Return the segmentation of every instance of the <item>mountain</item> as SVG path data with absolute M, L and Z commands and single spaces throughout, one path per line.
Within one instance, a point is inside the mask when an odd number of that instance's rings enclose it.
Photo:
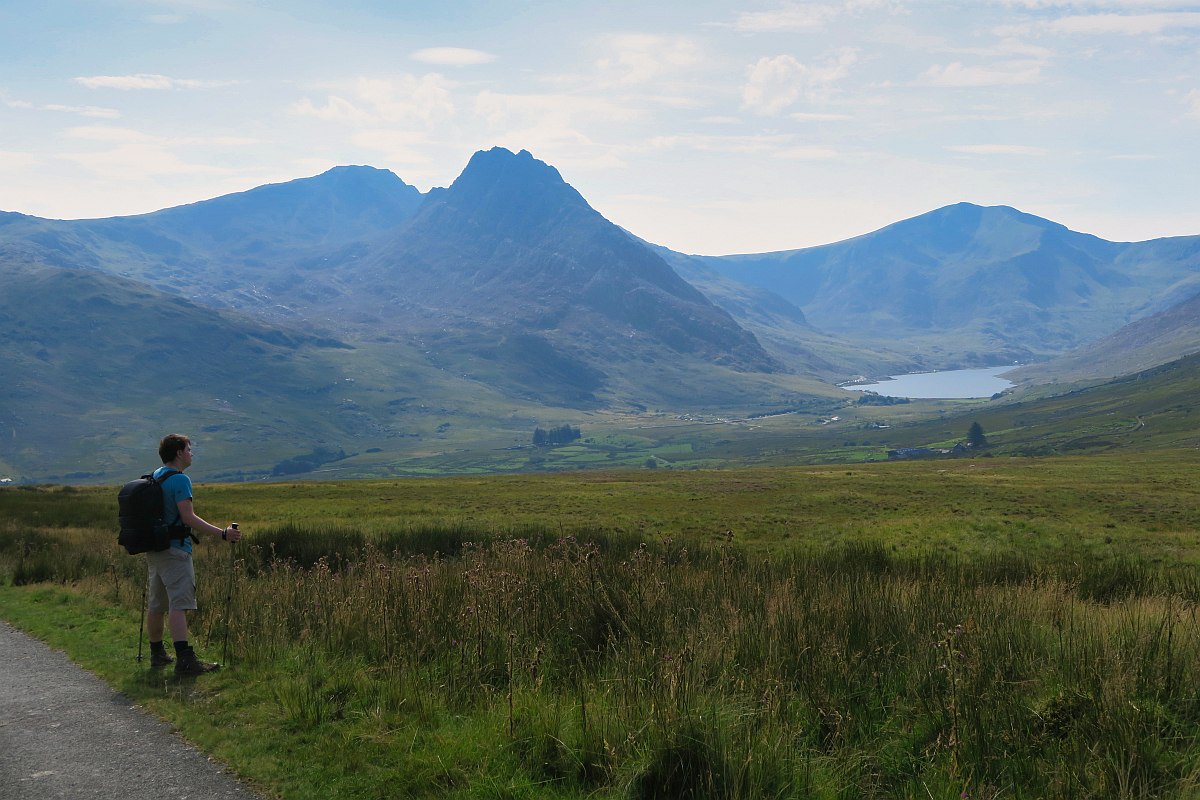
M 1066 383 L 1108 379 L 1149 369 L 1200 351 L 1200 293 L 1190 299 L 1126 326 L 1108 336 L 1046 362 L 1030 365 L 1005 373 L 1004 378 L 1023 384 L 1041 384 L 1053 381 Z
M 729 278 L 774 291 L 801 308 L 811 325 L 838 335 L 899 340 L 920 345 L 927 359 L 995 364 L 1049 357 L 1111 333 L 1126 324 L 1200 291 L 1200 237 L 1181 237 L 1137 243 L 1110 242 L 1004 206 L 986 207 L 960 203 L 890 225 L 873 233 L 829 245 L 774 253 L 699 258 Z
M 139 280 L 166 291 L 214 306 L 259 311 L 270 306 L 271 287 L 293 281 L 294 264 L 318 248 L 342 246 L 396 226 L 414 213 L 424 196 L 390 171 L 361 166 L 338 167 L 314 177 L 258 187 L 248 191 L 141 215 L 90 220 L 50 220 L 0 211 L 0 263 L 45 265 L 98 270 Z
M 676 274 L 661 257 L 604 219 L 551 167 L 528 155 L 498 149 L 476 155 L 454 185 L 422 195 L 389 172 L 359 166 L 135 217 L 66 221 L 0 213 L 0 434 L 0 474 L 41 480 L 110 481 L 130 473 L 166 430 L 196 432 L 202 478 L 270 476 L 273 469 L 358 451 L 376 469 L 400 453 L 433 456 L 453 442 L 505 449 L 526 441 L 534 426 L 578 425 L 590 409 L 623 413 L 651 407 L 745 415 L 829 402 L 840 391 L 809 377 L 788 374 L 730 316 Z M 494 468 L 521 469 L 528 459 L 504 454 Z
M 553 405 L 670 404 L 683 399 L 718 402 L 778 390 L 736 375 L 768 375 L 780 369 L 752 335 L 680 277 L 658 256 L 602 217 L 553 168 L 529 155 L 499 148 L 476 154 L 452 186 L 421 195 L 390 172 L 363 167 L 336 168 L 322 175 L 141 216 L 105 220 L 53 221 L 8 214 L 0 223 L 0 262 L 89 268 L 138 279 L 211 306 L 233 308 L 285 325 L 318 325 L 355 341 L 394 341 L 421 348 L 431 364 L 519 397 Z
M 638 381 L 636 363 L 659 363 L 665 368 L 694 361 L 747 373 L 769 373 L 778 368 L 752 335 L 675 273 L 660 255 L 632 239 L 593 209 L 553 168 L 524 151 L 516 154 L 497 148 L 475 154 L 458 179 L 444 191 L 432 192 L 415 216 L 350 259 L 330 259 L 329 265 L 344 293 L 328 304 L 346 318 L 368 318 L 373 326 L 406 335 L 426 330 L 446 332 L 442 344 L 467 372 L 487 372 L 504 381 L 486 362 L 511 361 L 529 379 L 528 367 L 553 363 L 556 383 L 572 378 L 580 402 L 610 383 L 609 372 L 619 381 Z M 546 381 L 536 381 L 527 390 L 544 393 Z
M 865 376 L 879 376 L 924 370 L 926 366 L 920 359 L 883 344 L 869 344 L 862 341 L 852 342 L 825 333 L 809 325 L 802 310 L 776 293 L 728 278 L 696 258 L 656 245 L 645 243 L 664 258 L 681 277 L 700 290 L 714 303 L 726 311 L 740 326 L 753 333 L 768 354 L 788 370 L 832 382 Z

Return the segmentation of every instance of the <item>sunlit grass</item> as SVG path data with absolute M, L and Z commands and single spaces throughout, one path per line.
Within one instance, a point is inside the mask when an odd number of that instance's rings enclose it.
M 250 537 L 234 551 L 207 546 L 197 552 L 202 608 L 193 615 L 195 636 L 215 658 L 227 635 L 234 667 L 214 679 L 200 703 L 95 656 L 123 690 L 184 724 L 187 733 L 287 797 L 357 796 L 854 797 L 1192 797 L 1200 753 L 1200 627 L 1196 624 L 1195 477 L 1164 458 L 1139 464 L 1073 461 L 1004 466 L 984 473 L 924 464 L 656 475 L 645 481 L 595 476 L 199 488 L 202 514 L 240 517 Z M 90 636 L 112 637 L 114 624 L 136 636 L 142 563 L 115 550 L 106 493 L 56 490 L 0 492 L 0 567 L 15 586 L 0 590 L 5 614 L 89 658 Z M 65 615 L 106 621 L 65 631 Z

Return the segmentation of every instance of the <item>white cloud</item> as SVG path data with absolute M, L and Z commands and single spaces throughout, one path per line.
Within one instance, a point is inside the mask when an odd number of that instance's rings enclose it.
M 948 47 L 940 48 L 941 52 L 997 57 L 1007 57 L 1024 56 L 1032 59 L 1047 60 L 1054 55 L 1053 51 L 1044 47 L 1025 43 L 1016 38 L 1009 37 L 992 46 L 979 48 L 952 48 Z
M 476 96 L 474 112 L 483 118 L 492 134 L 488 141 L 489 145 L 498 144 L 514 150 L 528 149 L 542 159 L 557 166 L 603 169 L 625 167 L 619 148 L 595 140 L 581 129 L 594 122 L 629 121 L 641 118 L 642 113 L 622 106 L 601 97 L 562 94 L 528 95 L 500 94 L 484 90 Z
M 33 108 L 33 104 L 25 101 L 7 101 L 7 105 L 11 107 L 18 108 Z
M 819 160 L 824 159 L 835 158 L 839 155 L 836 151 L 824 148 L 806 147 L 802 147 L 778 151 L 772 155 L 776 158 L 802 160 Z
M 159 176 L 195 174 L 232 174 L 233 170 L 225 168 L 186 162 L 174 153 L 171 149 L 193 145 L 242 145 L 256 143 L 260 140 L 238 137 L 196 137 L 170 138 L 153 136 L 133 129 L 107 126 L 86 126 L 68 129 L 63 134 L 69 138 L 115 145 L 112 149 L 96 152 L 54 154 L 56 158 L 75 162 L 104 178 L 126 181 L 142 181 Z
M 20 169 L 19 168 L 37 163 L 37 159 L 32 155 L 27 153 L 6 151 L 0 151 L 0 171 Z
M 814 113 L 798 112 L 787 115 L 790 119 L 802 121 L 846 121 L 855 119 L 853 116 L 841 114 L 823 113 Z
M 511 121 L 522 122 L 549 118 L 566 119 L 581 117 L 614 121 L 626 121 L 638 118 L 639 112 L 625 108 L 604 98 L 562 94 L 528 95 L 500 94 L 485 90 L 476 96 L 475 111 L 486 118 L 489 124 L 494 127 L 506 125 Z
M 965 66 L 960 62 L 954 62 L 946 65 L 934 65 L 920 75 L 917 82 L 926 85 L 942 87 L 972 87 L 1036 83 L 1042 80 L 1040 62 L 1009 62 L 992 67 L 978 66 Z
M 1022 23 L 1018 24 L 1008 24 L 992 27 L 992 33 L 1003 38 L 1009 38 L 1029 35 L 1033 30 L 1033 25 L 1029 23 Z
M 214 81 L 187 79 L 178 79 L 156 74 L 136 74 L 121 76 L 108 76 L 76 77 L 75 81 L 89 88 L 113 88 L 125 90 L 140 89 L 212 88 L 231 85 L 234 81 Z
M 757 12 L 742 12 L 732 26 L 736 30 L 744 32 L 799 32 L 818 31 L 824 29 L 827 22 L 838 14 L 838 9 L 831 6 L 814 3 L 798 4 L 790 3 L 779 9 Z
M 337 161 L 319 158 L 306 158 L 293 159 L 292 163 L 302 166 L 313 171 L 313 174 L 320 174 L 341 164 Z
M 137 181 L 159 176 L 206 173 L 231 173 L 232 170 L 200 164 L 188 164 L 168 150 L 166 141 L 152 141 L 123 142 L 113 149 L 99 152 L 55 154 L 57 158 L 75 162 L 104 178 L 122 181 Z
M 1037 156 L 1050 154 L 1048 149 L 1017 145 L 983 144 L 981 145 L 971 145 L 945 146 L 949 150 L 980 155 L 1030 155 Z
M 265 143 L 261 139 L 246 137 L 217 136 L 219 137 L 188 137 L 163 140 L 171 145 L 194 144 L 205 144 L 223 146 L 244 146 Z
M 1184 8 L 1194 6 L 1195 0 L 1001 0 L 1005 5 L 1018 6 L 1037 9 L 1051 8 L 1078 7 L 1082 6 L 1126 9 L 1163 8 Z
M 655 195 L 648 195 L 629 194 L 625 195 L 616 195 L 609 198 L 614 201 L 632 203 L 653 204 L 667 203 L 671 201 L 667 198 Z
M 736 117 L 724 116 L 712 116 L 708 117 L 700 118 L 699 122 L 719 124 L 743 124 L 742 120 Z
M 418 50 L 409 55 L 412 59 L 426 63 L 449 66 L 467 66 L 478 65 L 492 62 L 496 60 L 497 56 L 479 50 L 451 47 L 435 47 Z
M 645 144 L 644 150 L 662 150 L 689 149 L 710 152 L 735 153 L 749 154 L 760 153 L 772 154 L 782 146 L 790 145 L 795 139 L 794 134 L 769 134 L 734 136 L 727 136 L 691 134 L 653 137 Z
M 1200 119 L 1200 89 L 1192 89 L 1187 95 L 1183 96 L 1179 102 L 1182 104 L 1189 105 L 1190 109 L 1183 114 L 1184 117 L 1196 119 Z
M 640 99 L 653 103 L 681 109 L 697 109 L 706 107 L 710 105 L 709 101 L 686 97 L 663 95 L 641 95 L 636 98 Z
M 1103 14 L 1066 17 L 1043 24 L 1046 30 L 1062 34 L 1083 34 L 1087 35 L 1112 34 L 1137 35 L 1161 33 L 1164 29 L 1182 27 L 1193 28 L 1200 27 L 1200 13 L 1191 12 L 1136 15 Z
M 632 33 L 618 35 L 611 40 L 610 45 L 615 52 L 615 56 L 598 59 L 597 65 L 601 75 L 601 85 L 628 85 L 644 83 L 660 77 L 666 72 L 690 66 L 700 61 L 699 47 L 692 39 L 685 37 L 670 39 L 648 34 Z
M 103 126 L 88 126 L 68 129 L 65 133 L 68 137 L 98 141 L 121 143 L 163 143 L 165 140 L 142 133 L 132 129 Z
M 45 110 L 62 111 L 76 113 L 85 116 L 103 118 L 118 118 L 122 116 L 118 110 L 89 106 L 79 107 L 49 104 L 41 107 Z
M 764 57 L 746 69 L 747 81 L 742 87 L 743 108 L 754 110 L 761 114 L 774 115 L 803 96 L 811 100 L 826 99 L 832 91 L 834 83 L 847 75 L 850 67 L 857 61 L 857 49 L 846 47 L 835 51 L 821 64 L 805 65 L 790 55 L 783 55 L 772 58 Z
M 359 124 L 372 124 L 378 121 L 376 117 L 363 110 L 356 107 L 348 101 L 330 94 L 324 107 L 317 107 L 307 96 L 300 101 L 289 106 L 289 111 L 296 114 L 314 116 L 324 120 L 349 122 Z
M 187 17 L 177 14 L 153 14 L 146 17 L 147 21 L 157 24 L 177 24 L 185 21 Z
M 901 25 L 889 23 L 874 27 L 866 34 L 865 39 L 874 43 L 896 45 L 912 50 L 933 50 L 943 48 L 947 42 L 944 37 L 923 33 Z
M 357 145 L 382 152 L 389 161 L 405 164 L 428 164 L 433 160 L 419 148 L 429 144 L 427 136 L 424 132 L 387 129 L 367 129 L 356 133 L 351 140 Z
M 410 123 L 415 120 L 420 120 L 427 125 L 447 122 L 456 115 L 456 109 L 450 93 L 458 84 L 437 73 L 429 73 L 420 77 L 409 74 L 390 79 L 378 79 L 360 78 L 355 85 L 355 90 L 359 98 L 372 106 L 375 113 L 381 118 L 394 123 Z

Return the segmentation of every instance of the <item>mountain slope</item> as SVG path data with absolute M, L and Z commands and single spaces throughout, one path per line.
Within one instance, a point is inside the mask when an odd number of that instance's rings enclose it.
M 729 371 L 742 375 L 769 374 L 778 367 L 748 332 L 675 273 L 660 256 L 633 240 L 591 208 L 554 168 L 529 155 L 497 148 L 476 154 L 452 186 L 431 192 L 415 215 L 397 228 L 340 248 L 328 248 L 296 265 L 304 284 L 272 287 L 271 301 L 308 318 L 324 321 L 351 337 L 383 336 L 424 343 L 438 365 L 500 388 L 510 394 L 549 403 L 576 405 L 664 402 L 675 392 L 704 401 L 725 392 Z
M 1023 367 L 1005 374 L 1005 378 L 1022 384 L 1039 384 L 1056 381 L 1065 383 L 1108 379 L 1152 368 L 1200 351 L 1200 293 L 1195 297 L 1121 328 L 1115 333 L 1049 361 Z
M 46 267 L 33 270 L 0 269 L 0 373 L 5 376 L 0 394 L 0 458 L 29 474 L 46 474 L 50 465 L 61 466 L 77 454 L 82 460 L 78 468 L 90 473 L 127 464 L 122 454 L 140 448 L 152 454 L 152 440 L 163 427 L 149 420 L 172 420 L 191 430 L 198 421 L 182 410 L 210 406 L 252 438 L 327 435 L 337 426 L 309 424 L 302 434 L 282 421 L 305 419 L 306 396 L 341 381 L 342 373 L 328 353 L 344 351 L 347 346 L 335 340 L 284 330 L 251 318 L 207 308 L 141 284 L 95 271 Z M 248 416 L 238 396 L 255 397 L 256 417 Z
M 1053 355 L 1105 335 L 1157 309 L 1165 300 L 1195 284 L 1200 266 L 1200 236 L 1139 243 L 1113 243 L 1007 207 L 983 207 L 962 203 L 899 222 L 867 235 L 825 246 L 774 253 L 701 258 L 707 265 L 736 280 L 773 290 L 802 308 L 810 324 L 836 334 L 893 337 L 925 344 L 931 354 L 968 355 L 980 362 L 1000 363 Z
M 1200 354 L 1193 355 L 1097 385 L 1059 395 L 1014 402 L 987 404 L 962 415 L 964 431 L 967 419 L 981 423 L 989 442 L 986 452 L 997 455 L 1043 456 L 1119 450 L 1126 453 L 1164 448 L 1200 448 L 1196 414 L 1200 414 Z M 918 446 L 945 441 L 946 418 L 915 423 L 893 429 L 893 442 L 903 446 Z
M 526 150 L 518 154 L 497 148 L 476 154 L 453 186 L 429 199 L 418 214 L 395 233 L 394 240 L 364 260 L 358 271 L 384 288 L 402 279 L 407 300 L 433 308 L 452 308 L 458 312 L 537 330 L 561 329 L 579 314 L 598 315 L 611 329 L 628 327 L 681 353 L 696 353 L 753 371 L 770 370 L 769 360 L 750 336 L 669 267 L 664 260 L 602 217 L 550 166 L 533 158 Z
M 135 279 L 209 305 L 261 312 L 270 306 L 271 287 L 296 284 L 294 265 L 318 248 L 342 246 L 391 228 L 413 215 L 423 195 L 389 171 L 366 167 L 337 167 L 317 176 L 273 185 L 142 215 L 91 220 L 49 220 L 0 211 L 0 263 L 45 265 L 99 270 Z
M 496 448 L 527 440 L 535 425 L 561 424 L 560 412 L 509 398 L 489 387 L 432 365 L 421 348 L 406 342 L 362 342 L 353 345 L 229 311 L 209 308 L 130 280 L 95 271 L 47 267 L 29 269 L 0 266 L 0 476 L 40 481 L 121 483 L 153 466 L 156 442 L 165 432 L 178 431 L 191 435 L 199 458 L 192 472 L 196 480 L 258 479 L 272 476 L 276 464 L 316 451 L 364 454 L 345 463 L 385 463 L 398 454 L 429 455 L 466 441 Z M 496 461 L 507 469 L 521 468 L 526 458 Z
M 739 325 L 754 334 L 767 353 L 786 368 L 796 373 L 834 382 L 865 376 L 879 376 L 923 370 L 926 365 L 916 357 L 903 354 L 888 346 L 846 341 L 818 330 L 809 324 L 799 308 L 774 292 L 739 282 L 725 276 L 696 258 L 656 245 L 648 245 L 662 256 L 680 276 L 699 289 L 714 303 L 728 312 Z

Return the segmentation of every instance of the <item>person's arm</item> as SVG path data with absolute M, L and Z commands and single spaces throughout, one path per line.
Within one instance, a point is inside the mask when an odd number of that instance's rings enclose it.
M 192 498 L 184 499 L 176 502 L 181 522 L 196 531 L 205 532 L 217 537 L 221 537 L 231 542 L 236 542 L 240 537 L 240 530 L 231 527 L 223 529 L 214 526 L 197 516 L 194 511 Z

